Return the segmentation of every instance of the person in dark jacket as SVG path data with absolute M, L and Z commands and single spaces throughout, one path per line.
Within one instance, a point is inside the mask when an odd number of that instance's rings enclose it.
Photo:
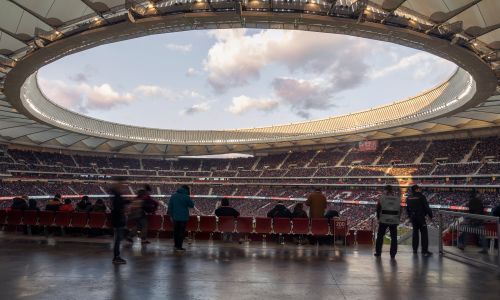
M 294 206 L 292 214 L 292 218 L 308 218 L 308 216 L 306 212 L 303 208 L 303 203 L 299 202 Z
M 61 196 L 60 194 L 56 194 L 53 199 L 48 202 L 45 208 L 46 211 L 58 211 L 60 207 L 62 204 L 61 200 Z
M 115 182 L 112 186 L 110 190 L 112 207 L 111 212 L 111 220 L 112 226 L 114 230 L 114 253 L 113 264 L 125 264 L 126 261 L 120 257 L 120 245 L 123 238 L 126 224 L 127 223 L 125 211 L 129 201 L 123 198 L 122 196 L 125 192 L 125 186 L 123 178 L 117 178 Z
M 103 200 L 101 199 L 97 199 L 94 205 L 92 206 L 91 211 L 94 212 L 105 213 L 107 210 L 107 208 Z
M 28 210 L 33 210 L 40 211 L 39 207 L 37 205 L 37 201 L 34 199 L 29 199 L 28 204 Z
M 399 197 L 393 193 L 393 189 L 391 185 L 387 185 L 384 189 L 384 193 L 377 203 L 376 212 L 377 219 L 379 223 L 376 244 L 376 249 L 374 255 L 377 257 L 381 256 L 383 240 L 388 228 L 389 230 L 391 239 L 390 250 L 390 255 L 393 260 L 397 253 L 397 228 L 400 222 L 400 216 L 401 210 L 400 197 Z
M 421 251 L 424 256 L 429 256 L 433 254 L 428 251 L 428 232 L 426 223 L 426 219 L 427 215 L 432 220 L 433 215 L 429 205 L 426 198 L 422 193 L 420 187 L 417 185 L 413 185 L 411 188 L 411 192 L 406 201 L 407 207 L 406 207 L 408 216 L 412 224 L 413 228 L 413 236 L 412 241 L 413 253 L 416 254 L 418 250 L 419 244 L 419 234 L 420 234 L 422 241 Z
M 216 209 L 215 212 L 214 212 L 217 217 L 226 216 L 231 216 L 235 217 L 235 218 L 240 216 L 240 213 L 235 209 L 229 205 L 229 203 L 228 199 L 222 199 L 221 202 L 221 206 Z
M 92 205 L 87 195 L 84 195 L 81 199 L 77 204 L 75 210 L 75 211 L 80 212 L 87 212 L 91 211 L 92 207 Z
M 470 198 L 468 204 L 469 211 L 468 212 L 469 214 L 484 215 L 484 206 L 481 198 L 477 194 L 476 190 L 474 188 L 470 194 Z M 477 231 L 481 231 L 485 223 L 480 220 L 468 218 L 465 218 L 462 225 L 471 230 L 472 232 Z M 458 243 L 457 247 L 462 250 L 465 250 L 468 238 L 470 234 L 466 230 L 460 235 L 458 239 Z M 487 248 L 487 240 L 482 235 L 478 234 L 477 237 L 483 249 L 478 253 L 484 254 L 488 253 Z
M 19 197 L 15 197 L 13 200 L 11 207 L 11 210 L 20 210 L 24 211 L 24 210 L 28 209 L 28 204 L 24 198 Z
M 325 217 L 326 218 L 330 219 L 332 218 L 336 218 L 340 217 L 339 212 L 336 210 L 332 208 L 331 208 L 326 212 Z
M 185 235 L 186 226 L 189 219 L 189 209 L 194 207 L 194 203 L 190 196 L 190 189 L 187 185 L 183 185 L 170 197 L 168 205 L 168 214 L 172 219 L 174 227 L 174 251 L 186 251 L 183 247 L 183 242 Z
M 291 212 L 284 206 L 282 201 L 278 201 L 277 205 L 271 210 L 268 212 L 267 217 L 270 218 L 291 218 L 292 216 Z
M 73 212 L 75 210 L 72 204 L 72 203 L 71 199 L 65 199 L 64 202 L 64 204 L 59 207 L 59 211 L 69 212 Z

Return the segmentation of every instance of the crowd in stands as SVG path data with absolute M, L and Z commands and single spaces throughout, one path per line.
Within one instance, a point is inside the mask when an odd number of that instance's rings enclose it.
M 397 141 L 395 142 L 391 142 L 388 148 L 385 150 L 378 163 L 382 165 L 387 164 L 393 163 L 402 164 L 413 164 L 420 154 L 423 153 L 429 142 L 427 141 L 413 141 L 410 143 L 406 141 Z
M 423 157 L 422 162 L 432 162 L 436 159 L 446 159 L 447 162 L 461 162 L 465 157 L 465 155 L 469 153 L 476 142 L 476 139 L 453 139 L 451 140 L 436 140 L 432 142 Z

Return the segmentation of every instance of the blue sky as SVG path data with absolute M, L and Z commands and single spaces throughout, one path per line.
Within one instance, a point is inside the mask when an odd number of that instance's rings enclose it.
M 433 87 L 445 80 L 454 72 L 456 65 L 429 54 L 393 44 L 339 35 L 295 31 L 239 30 L 196 31 L 156 35 L 102 46 L 66 57 L 39 70 L 39 80 L 43 91 L 55 102 L 71 110 L 109 121 L 148 127 L 179 129 L 222 129 L 255 127 L 296 122 L 349 113 L 404 99 Z

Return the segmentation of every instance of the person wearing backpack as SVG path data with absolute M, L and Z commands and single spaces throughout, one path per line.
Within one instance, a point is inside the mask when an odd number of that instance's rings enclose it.
M 141 244 L 148 244 L 151 242 L 147 240 L 148 226 L 148 214 L 154 214 L 158 208 L 158 204 L 155 200 L 151 198 L 150 193 L 152 190 L 149 185 L 145 185 L 144 189 L 138 190 L 136 198 L 131 206 L 130 219 L 134 220 L 135 226 L 128 236 L 127 241 L 133 242 L 133 237 L 137 236 L 140 231 Z

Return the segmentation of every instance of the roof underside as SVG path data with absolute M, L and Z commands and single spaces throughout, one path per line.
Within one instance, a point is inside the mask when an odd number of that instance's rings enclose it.
M 42 122 L 18 111 L 2 92 L 5 77 L 14 67 L 16 61 L 42 46 L 48 47 L 52 42 L 64 39 L 74 34 L 99 27 L 139 20 L 171 13 L 186 13 L 195 11 L 214 12 L 238 9 L 248 12 L 274 12 L 285 9 L 290 11 L 311 14 L 348 17 L 359 22 L 369 22 L 411 29 L 435 37 L 447 40 L 450 44 L 466 48 L 477 55 L 491 68 L 498 78 L 500 73 L 500 0 L 336 0 L 320 1 L 315 6 L 306 0 L 295 0 L 291 2 L 247 0 L 241 1 L 212 0 L 204 2 L 182 0 L 156 1 L 110 0 L 0 0 L 0 142 L 76 150 L 167 155 L 194 155 L 236 152 L 247 152 L 264 151 L 275 148 L 326 144 L 371 139 L 400 138 L 478 128 L 493 127 L 500 125 L 500 90 L 481 103 L 450 115 L 416 123 L 351 133 L 326 135 L 309 139 L 286 140 L 240 143 L 227 143 L 208 145 L 161 143 L 147 143 L 88 135 Z

